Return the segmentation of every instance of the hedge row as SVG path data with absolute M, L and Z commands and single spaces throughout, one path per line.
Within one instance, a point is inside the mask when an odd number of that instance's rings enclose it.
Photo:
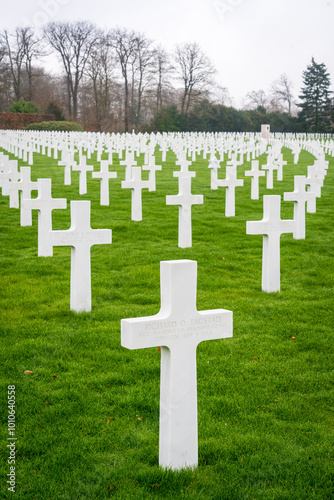
M 26 130 L 49 131 L 82 131 L 83 129 L 81 125 L 75 122 L 63 121 L 46 121 L 42 122 L 29 124 L 26 128 Z
M 18 113 L 0 112 L 0 129 L 7 129 L 18 130 L 26 128 L 29 124 L 34 123 L 46 121 L 54 120 L 55 116 L 48 114 L 38 114 Z

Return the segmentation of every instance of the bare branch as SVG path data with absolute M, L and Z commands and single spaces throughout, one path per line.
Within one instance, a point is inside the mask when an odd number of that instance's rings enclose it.
M 273 82 L 271 89 L 272 94 L 272 98 L 275 104 L 290 115 L 291 115 L 291 110 L 293 102 L 293 97 L 292 90 L 293 84 L 288 78 L 286 74 L 282 74 L 278 79 Z
M 212 78 L 216 71 L 208 57 L 204 54 L 197 43 L 188 43 L 177 46 L 175 56 L 175 68 L 179 80 L 182 81 L 184 88 L 181 105 L 181 112 L 187 115 L 192 101 L 197 97 L 212 84 Z
M 76 120 L 78 111 L 78 89 L 83 76 L 86 64 L 91 51 L 98 41 L 99 37 L 99 33 L 93 24 L 86 22 L 65 23 L 59 22 L 52 22 L 47 24 L 44 30 L 45 37 L 50 45 L 57 51 L 61 58 L 66 73 L 68 93 L 68 108 L 69 112 Z
M 264 91 L 260 89 L 261 90 L 248 92 L 246 96 L 246 107 L 250 109 L 255 109 L 259 107 L 263 107 L 265 108 L 267 104 L 267 99 L 266 95 Z

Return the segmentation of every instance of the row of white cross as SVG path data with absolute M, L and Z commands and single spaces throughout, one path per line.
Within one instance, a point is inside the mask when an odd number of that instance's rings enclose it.
M 6 155 L 2 155 L 3 166 L 0 175 L 3 195 L 10 195 L 10 208 L 19 208 L 19 192 L 21 192 L 21 226 L 32 225 L 32 210 L 38 210 L 38 256 L 52 256 L 53 246 L 68 245 L 75 249 L 72 253 L 71 296 L 71 309 L 78 312 L 91 310 L 90 273 L 89 249 L 93 244 L 111 243 L 111 230 L 104 230 L 103 237 L 90 227 L 90 202 L 76 201 L 71 202 L 71 220 L 70 237 L 59 239 L 60 231 L 52 231 L 52 209 L 65 209 L 67 205 L 66 199 L 53 199 L 51 195 L 51 179 L 39 179 L 36 183 L 30 180 L 30 167 L 22 167 L 19 173 L 16 160 L 9 160 Z M 284 233 L 293 233 L 295 239 L 305 238 L 305 204 L 308 212 L 315 212 L 316 198 L 321 195 L 321 188 L 328 163 L 319 161 L 308 167 L 308 177 L 295 175 L 295 184 L 293 193 L 284 193 L 284 200 L 294 202 L 294 219 L 290 221 L 280 219 L 281 196 L 263 196 L 264 212 L 263 220 L 258 222 L 247 222 L 246 234 L 264 234 L 263 247 L 262 289 L 267 292 L 280 291 L 280 235 Z M 190 163 L 183 154 L 177 163 L 182 169 L 173 173 L 179 180 L 179 195 L 167 195 L 166 200 L 167 205 L 179 204 L 179 247 L 185 248 L 192 246 L 191 206 L 195 204 L 203 204 L 203 196 L 191 194 L 191 179 L 197 174 L 188 170 Z M 146 188 L 152 191 L 156 190 L 155 173 L 162 168 L 155 164 L 154 156 L 150 158 L 149 165 L 145 167 L 149 172 L 149 181 L 141 180 L 141 168 L 133 165 L 135 163 L 133 155 L 129 155 L 123 163 L 126 168 L 125 179 L 122 183 L 122 187 L 132 189 L 132 220 L 142 221 L 142 204 L 141 190 Z M 226 179 L 222 180 L 218 179 L 217 172 L 220 166 L 218 161 L 214 156 L 208 165 L 211 170 L 211 189 L 217 189 L 221 186 L 226 187 L 225 213 L 227 217 L 235 215 L 235 188 L 243 185 L 243 181 L 237 178 L 237 162 L 236 157 L 226 169 Z M 107 161 L 101 161 L 101 171 L 91 173 L 101 180 L 101 202 L 109 203 L 109 178 L 116 178 L 117 172 L 109 172 Z M 259 194 L 258 185 L 259 177 L 266 174 L 259 169 L 258 160 L 252 162 L 252 169 L 244 174 L 252 177 L 251 198 L 258 199 Z M 269 165 L 279 170 L 278 180 L 283 178 L 282 167 L 284 163 L 281 154 L 278 162 L 270 161 L 264 166 L 269 172 Z M 86 193 L 86 175 L 81 175 L 80 180 L 80 193 Z M 82 272 L 79 263 L 83 255 L 87 255 L 86 272 Z M 83 160 L 80 164 L 82 173 L 94 169 Z M 82 238 L 83 228 L 89 227 L 94 236 Z M 66 168 L 70 164 L 65 161 L 65 180 L 70 180 Z M 38 191 L 38 197 L 32 200 L 31 193 L 34 189 Z M 73 237 L 75 233 L 81 233 L 81 239 Z
M 194 160 L 198 154 L 204 159 L 213 152 L 217 152 L 223 161 L 225 152 L 231 160 L 232 151 L 241 156 L 247 155 L 246 161 L 253 159 L 266 151 L 267 141 L 262 138 L 260 133 L 230 133 L 226 132 L 206 133 L 170 133 L 108 134 L 87 132 L 79 133 L 20 131 L 0 130 L 0 143 L 4 148 L 25 161 L 28 159 L 29 165 L 33 165 L 32 159 L 35 152 L 45 154 L 50 157 L 57 159 L 59 151 L 68 150 L 73 151 L 86 152 L 88 159 L 95 152 L 97 156 L 97 161 L 101 160 L 102 154 L 106 152 L 112 164 L 112 153 L 117 153 L 121 156 L 123 151 L 129 148 L 138 155 L 145 152 L 145 163 L 147 154 L 153 154 L 157 147 L 162 151 L 162 161 L 166 161 L 167 150 L 171 149 L 177 154 L 184 152 Z M 334 145 L 330 134 L 306 134 L 272 133 L 270 137 L 270 145 L 280 144 L 291 149 L 296 165 L 302 148 L 314 154 L 311 149 L 318 148 L 334 157 Z
M 232 312 L 222 309 L 198 312 L 196 307 L 197 265 L 195 261 L 180 260 L 160 263 L 161 301 L 160 313 L 150 317 L 127 319 L 121 321 L 121 345 L 129 349 L 161 347 L 160 423 L 159 440 L 159 465 L 177 470 L 186 467 L 196 467 L 198 459 L 197 400 L 196 348 L 201 341 L 233 337 L 233 323 Z M 79 312 L 91 310 L 90 251 L 91 245 L 111 243 L 111 229 L 92 229 L 90 225 L 90 201 L 71 201 L 71 228 L 64 231 L 52 229 L 52 209 L 66 209 L 67 199 L 53 199 L 51 191 L 51 179 L 40 179 L 33 183 L 30 178 L 30 167 L 21 167 L 19 173 L 16 162 L 1 153 L 0 158 L 0 183 L 2 194 L 10 196 L 10 207 L 19 208 L 19 192 L 21 192 L 21 225 L 32 225 L 31 210 L 38 210 L 38 256 L 52 256 L 54 246 L 71 246 L 71 309 Z M 305 238 L 305 203 L 310 204 L 310 211 L 315 210 L 315 198 L 321 194 L 321 182 L 317 183 L 317 192 L 307 191 L 305 187 L 311 183 L 303 176 L 295 176 L 295 188 L 293 193 L 284 193 L 284 199 L 295 203 L 294 220 L 281 220 L 280 215 L 281 196 L 263 196 L 264 213 L 262 221 L 247 222 L 246 234 L 263 234 L 263 254 L 262 289 L 268 292 L 279 290 L 280 274 L 280 234 L 293 233 L 295 238 Z M 179 195 L 167 196 L 166 203 L 180 205 L 179 230 L 179 243 L 191 243 L 191 205 L 203 203 L 203 195 L 191 195 L 191 179 L 196 173 L 188 171 L 189 163 L 184 156 L 180 162 L 181 170 L 173 174 L 179 178 Z M 126 176 L 121 187 L 130 187 L 135 193 L 138 183 L 150 190 L 155 190 L 155 173 L 159 166 L 150 171 L 151 177 L 148 181 L 141 181 L 141 168 L 133 165 L 133 158 L 126 165 Z M 224 186 L 232 192 L 239 185 L 236 173 L 237 165 L 227 166 L 225 182 L 218 180 L 217 169 L 211 166 L 213 174 L 211 180 L 213 189 Z M 103 185 L 116 175 L 108 170 L 108 164 L 104 164 L 100 172 L 101 186 L 101 202 L 108 195 Z M 258 162 L 253 162 L 250 174 L 254 180 L 259 178 Z M 141 206 L 141 196 L 133 195 L 132 206 Z M 258 188 L 252 186 L 252 198 L 258 196 Z M 38 190 L 37 198 L 31 199 L 32 190 Z M 65 166 L 65 179 L 70 182 L 70 175 Z M 80 182 L 81 191 L 85 190 L 84 180 Z

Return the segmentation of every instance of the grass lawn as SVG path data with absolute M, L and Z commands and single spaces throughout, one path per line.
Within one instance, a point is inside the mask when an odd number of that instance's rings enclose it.
M 249 161 L 238 168 L 238 177 L 244 179 L 244 188 L 236 188 L 236 217 L 225 218 L 225 189 L 211 190 L 208 162 L 198 158 L 189 169 L 197 171 L 192 183 L 192 194 L 204 194 L 204 204 L 192 208 L 193 246 L 187 249 L 178 249 L 178 206 L 166 206 L 166 194 L 178 194 L 178 179 L 173 177 L 176 156 L 170 152 L 161 172 L 156 172 L 157 192 L 142 192 L 143 222 L 131 222 L 131 191 L 120 187 L 125 173 L 116 155 L 112 170 L 118 171 L 118 179 L 110 181 L 110 207 L 100 207 L 100 184 L 88 174 L 88 195 L 79 196 L 79 172 L 72 172 L 72 186 L 64 186 L 64 168 L 51 158 L 35 154 L 32 178 L 52 178 L 52 195 L 68 199 L 68 210 L 53 210 L 53 229 L 70 228 L 70 200 L 91 199 L 91 228 L 112 228 L 112 244 L 93 246 L 91 252 L 92 284 L 92 312 L 79 314 L 70 311 L 70 247 L 54 247 L 53 257 L 37 257 L 37 214 L 34 210 L 32 227 L 20 227 L 19 209 L 10 209 L 8 197 L 0 196 L 0 321 L 1 347 L 1 497 L 19 500 L 132 499 L 170 498 L 231 500 L 244 499 L 265 500 L 334 499 L 334 365 L 333 342 L 334 157 L 327 157 L 330 164 L 315 214 L 306 214 L 306 240 L 294 240 L 290 233 L 281 236 L 281 292 L 268 294 L 261 291 L 262 236 L 246 235 L 246 221 L 262 219 L 262 195 L 293 191 L 294 174 L 304 175 L 315 157 L 302 150 L 298 165 L 294 165 L 291 150 L 282 148 L 286 162 L 283 182 L 274 181 L 274 190 L 266 190 L 264 177 L 260 179 L 260 201 L 250 200 L 250 178 L 243 175 L 250 167 Z M 199 465 L 197 469 L 178 472 L 159 469 L 158 462 L 160 356 L 158 348 L 129 351 L 120 345 L 120 319 L 157 314 L 160 307 L 160 260 L 190 259 L 198 261 L 197 310 L 224 308 L 233 311 L 233 338 L 200 343 L 197 350 Z M 7 391 L 8 385 L 15 385 L 16 494 L 6 490 L 9 470 Z M 294 203 L 282 201 L 281 218 L 292 219 Z M 95 156 L 86 162 L 98 165 Z M 264 154 L 260 159 L 261 165 L 267 160 Z M 224 178 L 224 165 L 218 175 Z M 157 152 L 157 164 L 162 154 Z

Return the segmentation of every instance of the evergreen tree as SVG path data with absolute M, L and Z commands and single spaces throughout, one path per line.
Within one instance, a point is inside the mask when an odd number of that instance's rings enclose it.
M 312 57 L 311 63 L 303 73 L 303 78 L 304 86 L 301 90 L 299 97 L 303 103 L 297 105 L 301 108 L 300 116 L 299 114 L 300 119 L 306 123 L 307 131 L 314 132 L 329 132 L 333 129 L 333 124 L 331 121 L 331 100 L 330 96 L 332 92 L 329 90 L 330 84 L 330 78 L 324 63 L 318 65 Z
M 65 116 L 60 107 L 60 106 L 53 102 L 50 102 L 46 110 L 47 114 L 51 114 L 55 115 L 55 120 L 58 121 L 65 121 Z
M 12 103 L 12 104 L 8 110 L 9 112 L 14 113 L 25 113 L 36 114 L 40 112 L 39 108 L 34 102 L 30 101 L 26 101 L 22 98 L 20 98 L 20 99 Z

